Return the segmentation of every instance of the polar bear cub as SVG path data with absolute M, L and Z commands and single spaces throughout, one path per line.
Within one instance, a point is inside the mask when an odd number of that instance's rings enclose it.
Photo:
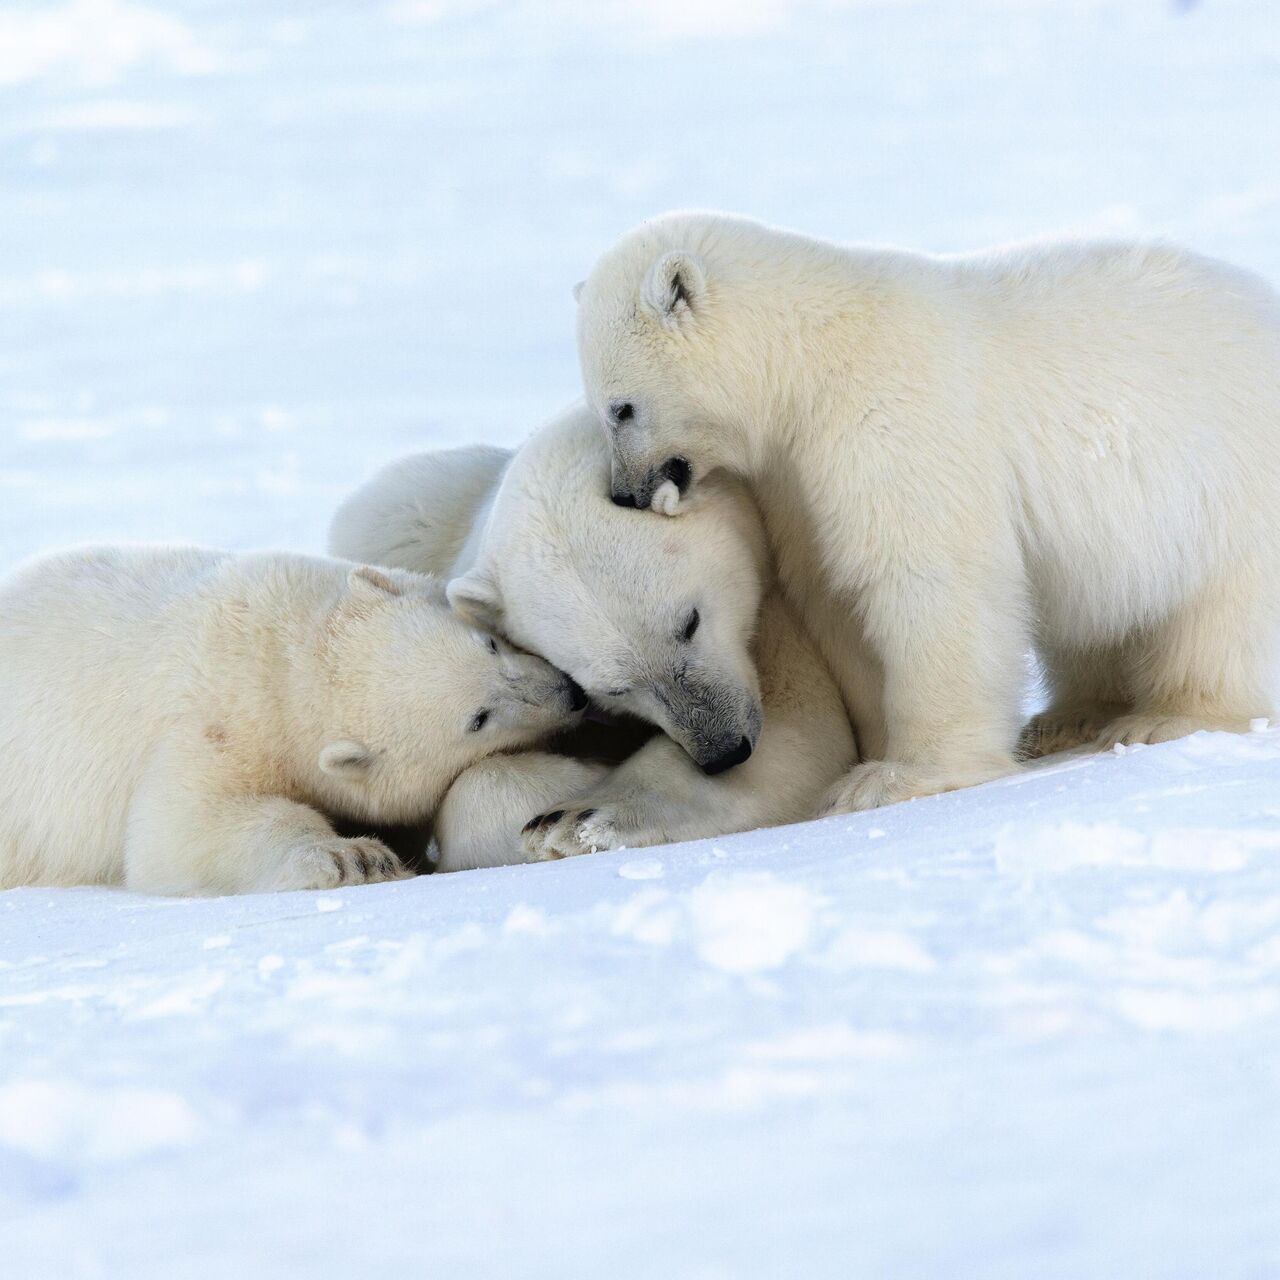
M 948 257 L 835 245 L 725 214 L 686 213 L 662 216 L 627 234 L 597 262 L 579 293 L 579 346 L 587 396 L 611 442 L 615 501 L 672 513 L 718 468 L 747 477 L 763 510 L 783 583 L 839 679 L 866 757 L 828 797 L 829 808 L 850 811 L 977 782 L 1014 768 L 1026 648 L 1036 646 L 1052 687 L 1052 704 L 1026 735 L 1032 754 L 1082 743 L 1158 742 L 1199 729 L 1240 730 L 1273 710 L 1280 567 L 1280 297 L 1263 282 L 1235 268 L 1165 246 L 1054 243 Z
M 278 553 L 238 556 L 196 549 L 88 549 L 37 560 L 0 587 L 0 736 L 6 765 L 0 778 L 0 885 L 107 883 L 155 893 L 190 894 L 312 888 L 395 878 L 406 872 L 387 847 L 374 838 L 339 839 L 329 817 L 390 824 L 424 820 L 458 774 L 492 752 L 521 747 L 567 724 L 586 702 L 580 690 L 553 667 L 461 622 L 446 607 L 440 582 L 425 576 Z

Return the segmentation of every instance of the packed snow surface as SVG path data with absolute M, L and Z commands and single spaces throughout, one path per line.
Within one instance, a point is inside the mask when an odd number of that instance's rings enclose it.
M 966 793 L 742 837 L 315 894 L 176 901 L 98 890 L 19 890 L 0 895 L 0 1185 L 7 1274 L 111 1276 L 211 1276 L 1009 1276 L 1266 1276 L 1280 1273 L 1280 729 L 1072 759 Z
M 1280 1263 L 1280 728 L 1060 760 L 980 789 L 778 831 L 327 893 L 174 902 L 94 889 L 0 893 L 0 1270 L 13 1280 L 456 1276 L 697 1280 L 788 1277 L 1278 1277 Z M 576 392 L 570 287 L 614 235 L 647 213 L 689 204 L 738 209 L 820 233 L 945 251 L 1046 232 L 1164 233 L 1280 279 L 1280 33 L 1271 5 L 1235 0 L 973 0 L 522 2 L 412 0 L 356 5 L 58 0 L 0 7 L 0 567 L 54 544 L 119 537 L 319 550 L 330 511 L 356 481 L 395 453 L 478 438 L 514 443 Z

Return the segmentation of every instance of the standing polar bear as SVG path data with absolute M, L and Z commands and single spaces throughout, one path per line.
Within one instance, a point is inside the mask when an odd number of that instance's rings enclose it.
M 565 726 L 586 704 L 580 689 L 541 659 L 518 653 L 457 619 L 444 603 L 442 583 L 422 576 L 275 553 L 239 557 L 195 549 L 99 549 L 36 560 L 0 589 L 0 737 L 6 766 L 0 776 L 0 888 L 26 884 L 108 883 L 156 893 L 220 893 L 312 888 L 395 878 L 406 873 L 390 850 L 374 838 L 339 839 L 329 817 L 386 825 L 426 820 L 455 776 L 491 752 L 520 747 Z
M 833 679 L 771 581 L 760 515 L 740 484 L 711 482 L 700 508 L 675 525 L 616 508 L 608 499 L 609 454 L 593 414 L 579 405 L 542 428 L 516 452 L 476 447 L 420 455 L 391 464 L 346 502 L 334 518 L 329 542 L 335 554 L 450 575 L 449 600 L 462 615 L 553 661 L 605 708 L 647 721 L 663 730 L 616 768 L 538 753 L 492 758 L 461 777 L 443 804 L 436 832 L 446 868 L 469 866 L 711 836 L 809 818 L 824 792 L 856 759 L 853 737 Z
M 1052 705 L 1027 728 L 1031 754 L 1083 743 L 1158 742 L 1202 728 L 1240 730 L 1271 711 L 1280 559 L 1280 297 L 1246 272 L 1167 247 L 1063 243 L 943 257 L 835 245 L 728 215 L 682 212 L 641 225 L 602 256 L 579 291 L 579 346 L 587 396 L 612 441 L 614 501 L 673 514 L 709 473 L 721 468 L 747 477 L 763 510 L 781 579 L 836 674 L 858 729 L 864 759 L 829 796 L 830 809 L 856 810 L 978 782 L 1013 768 L 1026 649 L 1034 643 L 1052 687 Z

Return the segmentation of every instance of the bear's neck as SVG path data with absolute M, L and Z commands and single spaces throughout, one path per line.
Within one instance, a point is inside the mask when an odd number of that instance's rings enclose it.
M 266 581 L 247 573 L 229 599 L 215 603 L 205 631 L 202 656 L 210 702 L 241 759 L 242 768 L 288 795 L 314 791 L 317 762 L 329 716 L 329 686 L 323 656 L 329 618 L 341 594 L 345 575 L 340 569 L 331 575 L 318 563 L 299 566 L 300 573 L 275 572 Z
M 778 462 L 810 444 L 824 427 L 869 409 L 886 362 L 894 367 L 893 334 L 930 307 L 945 268 L 937 260 L 900 250 L 866 247 L 843 247 L 768 228 L 758 228 L 758 241 L 741 266 L 726 276 L 723 287 L 731 300 L 723 308 L 716 338 L 718 402 L 713 413 L 749 479 L 762 480 Z

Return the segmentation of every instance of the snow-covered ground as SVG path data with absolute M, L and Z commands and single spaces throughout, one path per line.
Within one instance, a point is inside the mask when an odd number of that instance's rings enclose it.
M 1057 762 L 1014 780 L 871 814 L 712 842 L 314 895 L 168 902 L 93 890 L 0 893 L 0 1270 L 18 1280 L 72 1277 L 724 1277 L 1280 1277 L 1280 729 Z M 330 509 L 355 480 L 398 451 L 474 438 L 513 442 L 576 391 L 570 286 L 615 233 L 648 212 L 686 204 L 736 208 L 831 235 L 949 249 L 1060 229 L 1168 234 L 1280 278 L 1280 30 L 1272 4 L 1239 0 L 918 0 L 400 0 L 393 4 L 56 2 L 0 6 L 0 568 L 54 543 L 122 537 L 319 549 Z

